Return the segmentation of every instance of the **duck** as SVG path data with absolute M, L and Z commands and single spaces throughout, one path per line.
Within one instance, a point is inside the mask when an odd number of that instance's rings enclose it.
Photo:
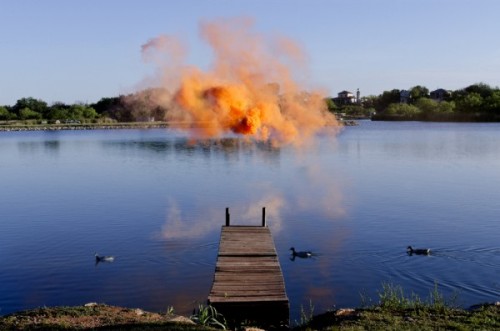
M 312 252 L 308 251 L 301 251 L 297 252 L 294 247 L 291 247 L 290 249 L 292 252 L 292 256 L 294 257 L 305 258 L 309 258 L 313 256 Z
M 114 256 L 99 256 L 96 252 L 95 255 L 96 263 L 103 262 L 113 262 L 115 258 Z
M 408 246 L 407 249 L 407 253 L 410 255 L 414 254 L 419 255 L 428 255 L 432 252 L 431 251 L 429 248 L 421 249 L 413 249 L 412 246 Z

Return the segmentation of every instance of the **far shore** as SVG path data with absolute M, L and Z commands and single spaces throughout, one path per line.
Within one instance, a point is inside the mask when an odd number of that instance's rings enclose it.
M 72 124 L 8 124 L 0 125 L 0 132 L 34 131 L 60 131 L 67 130 L 65 131 L 88 130 L 109 130 L 132 129 L 150 129 L 173 128 L 186 128 L 186 123 L 168 122 L 129 122 L 127 123 L 94 123 Z M 340 122 L 345 126 L 355 126 L 359 124 L 353 120 L 344 120 Z
M 36 124 L 34 125 L 30 124 L 0 125 L 0 131 L 50 131 L 73 130 L 104 130 L 127 129 L 141 129 L 164 128 L 172 126 L 166 122 L 134 122 L 132 123 L 102 123 L 68 124 Z

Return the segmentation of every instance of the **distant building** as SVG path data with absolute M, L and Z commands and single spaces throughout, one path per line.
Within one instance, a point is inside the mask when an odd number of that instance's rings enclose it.
M 430 92 L 430 98 L 436 101 L 441 101 L 445 100 L 451 96 L 451 91 L 440 88 L 438 89 Z
M 338 93 L 338 95 L 335 99 L 334 97 L 333 100 L 337 105 L 344 105 L 355 104 L 356 102 L 356 98 L 353 93 L 345 90 L 343 91 Z M 359 94 L 359 89 L 358 92 Z
M 409 103 L 411 98 L 410 91 L 406 90 L 401 90 L 400 93 L 400 103 Z

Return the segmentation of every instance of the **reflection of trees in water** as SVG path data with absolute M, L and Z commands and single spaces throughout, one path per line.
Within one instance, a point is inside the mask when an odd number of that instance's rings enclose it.
M 108 148 L 116 148 L 120 150 L 129 150 L 144 151 L 156 154 L 168 155 L 173 153 L 183 155 L 200 155 L 208 157 L 212 155 L 230 157 L 242 154 L 246 154 L 250 155 L 257 154 L 269 158 L 277 158 L 280 154 L 280 148 L 272 145 L 270 142 L 255 142 L 247 139 L 235 138 L 206 139 L 202 140 L 194 140 L 186 138 L 178 138 L 173 140 L 135 141 L 106 141 L 102 144 Z
M 49 154 L 55 154 L 59 152 L 60 146 L 60 140 L 47 140 L 45 141 L 21 141 L 17 143 L 18 150 L 24 154 L 31 154 L 37 152 L 43 152 Z

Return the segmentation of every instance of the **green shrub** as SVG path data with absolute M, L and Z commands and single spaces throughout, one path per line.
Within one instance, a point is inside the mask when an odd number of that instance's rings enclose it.
M 226 331 L 227 323 L 224 317 L 219 313 L 217 311 L 214 307 L 209 305 L 205 306 L 201 304 L 198 306 L 198 310 L 190 317 L 195 323 L 205 326 L 220 328 Z

